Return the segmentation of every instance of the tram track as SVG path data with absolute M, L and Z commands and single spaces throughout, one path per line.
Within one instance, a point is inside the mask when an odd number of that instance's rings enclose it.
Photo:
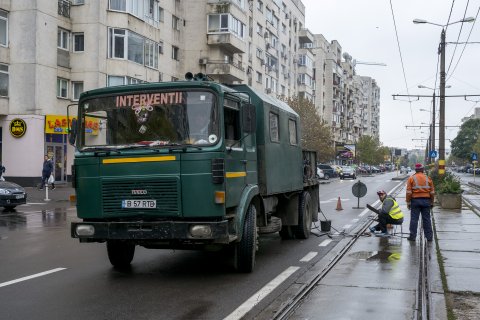
M 350 250 L 360 237 L 364 236 L 369 227 L 372 223 L 373 219 L 367 218 L 362 220 L 360 224 L 355 229 L 348 240 L 341 249 L 337 251 L 335 256 L 330 259 L 319 272 L 300 288 L 297 293 L 286 302 L 281 305 L 271 317 L 271 319 L 278 320 L 282 320 L 289 319 L 302 304 L 309 295 L 333 269 Z M 419 263 L 418 276 L 418 283 L 416 291 L 416 300 L 414 314 L 414 319 L 432 319 L 431 304 L 431 297 L 429 267 L 429 263 L 430 247 L 423 235 L 423 232 L 420 232 L 419 243 L 420 247 L 418 259 Z M 390 193 L 394 196 L 398 195 L 403 190 L 404 184 L 400 184 Z M 403 237 L 403 234 L 399 236 Z

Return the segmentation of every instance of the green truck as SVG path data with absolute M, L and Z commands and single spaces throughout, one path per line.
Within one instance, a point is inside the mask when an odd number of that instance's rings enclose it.
M 300 118 L 286 103 L 244 85 L 224 85 L 211 81 L 202 74 L 187 73 L 185 81 L 139 84 L 95 89 L 82 94 L 69 130 L 69 142 L 75 146 L 75 157 L 72 169 L 72 183 L 76 191 L 78 222 L 71 223 L 71 236 L 83 243 L 106 242 L 108 257 L 114 267 L 125 267 L 131 263 L 137 245 L 154 249 L 193 249 L 214 250 L 226 248 L 233 253 L 235 268 L 241 272 L 250 272 L 254 269 L 259 234 L 279 232 L 282 239 L 296 238 L 305 239 L 309 237 L 312 221 L 317 221 L 319 206 L 319 184 L 316 174 L 316 152 L 301 150 Z

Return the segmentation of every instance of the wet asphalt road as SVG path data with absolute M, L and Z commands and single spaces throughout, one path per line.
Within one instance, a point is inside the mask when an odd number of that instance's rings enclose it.
M 52 201 L 43 201 L 45 194 L 29 189 L 28 204 L 17 208 L 14 212 L 0 212 L 0 319 L 224 319 L 273 279 L 293 265 L 298 269 L 247 313 L 248 319 L 271 303 L 279 303 L 276 298 L 306 272 L 308 268 L 329 252 L 342 237 L 334 237 L 323 246 L 328 237 L 315 230 L 318 236 L 313 235 L 305 241 L 282 241 L 277 234 L 261 236 L 255 271 L 250 274 L 239 274 L 234 272 L 230 256 L 226 253 L 162 250 L 148 250 L 138 246 L 131 269 L 122 271 L 114 270 L 109 263 L 104 244 L 81 244 L 76 240 L 70 238 L 70 221 L 77 220 L 75 205 L 67 200 L 74 191 L 70 188 L 59 188 L 48 195 Z M 335 180 L 321 186 L 321 208 L 326 217 L 332 220 L 333 232 L 352 228 L 360 209 L 351 209 L 358 204 L 350 191 L 354 181 L 346 180 Z M 400 182 L 390 180 L 396 173 L 390 173 L 360 179 L 367 185 L 368 195 L 360 200 L 360 206 L 377 201 L 376 190 L 381 189 L 388 191 Z M 336 211 L 339 196 L 344 210 Z M 313 258 L 305 259 L 310 252 L 317 252 Z

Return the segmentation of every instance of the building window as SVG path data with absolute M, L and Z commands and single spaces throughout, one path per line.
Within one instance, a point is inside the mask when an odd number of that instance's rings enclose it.
M 262 83 L 262 73 L 260 72 L 256 72 L 256 80 L 258 83 Z
M 62 98 L 68 98 L 68 80 L 61 78 L 57 78 L 57 97 Z
M 83 52 L 84 50 L 84 33 L 73 33 L 73 51 L 76 52 Z
M 146 41 L 145 39 L 145 66 L 153 68 L 158 69 L 158 53 L 159 49 L 158 48 L 158 44 L 152 41 L 147 39 Z
M 127 76 L 111 76 L 109 75 L 107 79 L 107 86 L 117 86 L 131 84 L 145 83 L 146 81 L 141 80 L 139 79 Z
M 271 112 L 270 112 L 269 116 L 270 130 L 270 138 L 272 142 L 279 142 L 279 126 L 278 128 L 279 122 L 279 117 L 278 115 Z
M 127 12 L 126 11 L 126 0 L 110 0 L 109 2 L 109 6 L 110 10 L 114 10 Z
M 85 4 L 85 0 L 72 0 L 72 4 L 75 5 L 83 5 Z
M 0 45 L 3 46 L 8 46 L 8 15 L 6 11 L 2 10 L 0 10 Z
M 291 119 L 289 119 L 289 136 L 290 144 L 292 145 L 296 145 L 298 144 L 297 135 L 297 128 L 296 121 Z
M 68 31 L 64 29 L 58 28 L 57 35 L 57 47 L 64 50 L 69 50 L 69 31 Z
M 172 16 L 172 26 L 173 30 L 180 30 L 181 21 L 180 18 L 176 17 L 177 16 Z
M 172 46 L 172 59 L 177 60 L 178 62 L 179 58 L 179 48 L 174 46 Z
M 158 43 L 148 39 L 128 30 L 111 28 L 109 30 L 109 40 L 108 57 L 111 58 L 127 59 L 134 62 L 153 68 L 158 68 Z
M 257 9 L 261 12 L 263 12 L 263 2 L 259 0 L 258 2 L 257 0 Z
M 229 32 L 237 36 L 243 40 L 245 33 L 246 25 L 239 20 L 233 16 L 229 14 L 209 14 L 208 17 L 208 33 L 222 33 Z
M 80 94 L 84 91 L 83 82 L 72 82 L 72 100 L 77 101 L 79 100 Z
M 163 41 L 160 41 L 158 45 L 158 53 L 160 54 L 164 54 L 164 46 Z
M 8 96 L 9 82 L 9 78 L 8 65 L 4 64 L 0 64 L 0 96 L 6 97 Z
M 164 9 L 162 7 L 158 7 L 158 18 L 160 22 L 164 22 Z

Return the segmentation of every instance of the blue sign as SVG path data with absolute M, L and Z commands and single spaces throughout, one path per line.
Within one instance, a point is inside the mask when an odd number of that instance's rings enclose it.
M 479 160 L 478 159 L 478 157 L 477 153 L 472 153 L 471 157 L 473 161 Z
M 429 153 L 430 158 L 435 158 L 439 155 L 438 154 L 436 150 L 431 150 Z

